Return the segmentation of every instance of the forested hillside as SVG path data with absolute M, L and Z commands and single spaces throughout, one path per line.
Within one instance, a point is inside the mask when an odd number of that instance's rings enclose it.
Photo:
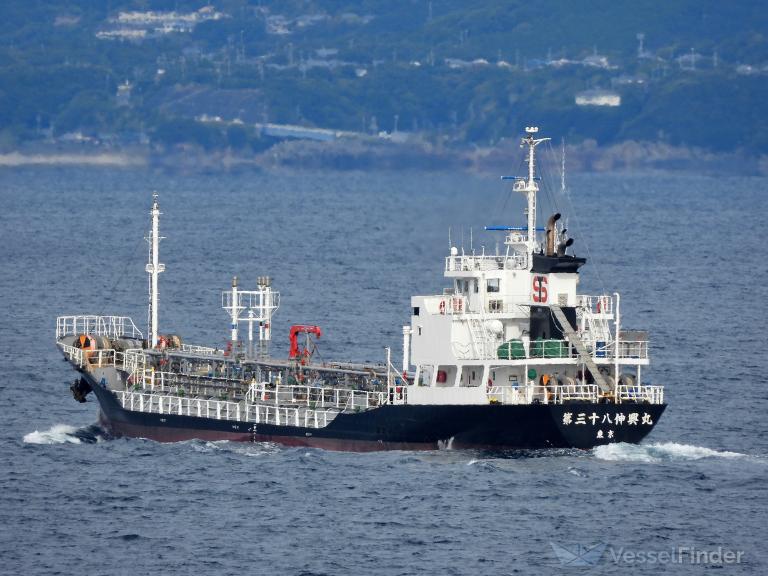
M 547 125 L 575 142 L 592 138 L 605 145 L 624 141 L 658 141 L 719 151 L 746 149 L 758 154 L 768 153 L 768 13 L 761 2 L 720 2 L 711 0 L 544 2 L 431 0 L 360 1 L 114 0 L 107 2 L 5 0 L 0 7 L 0 149 L 5 151 L 30 142 L 78 141 L 101 145 L 195 146 L 204 149 L 262 150 L 276 141 L 262 127 L 267 124 L 322 128 L 373 138 L 394 133 L 447 147 L 489 146 L 517 133 L 526 122 Z

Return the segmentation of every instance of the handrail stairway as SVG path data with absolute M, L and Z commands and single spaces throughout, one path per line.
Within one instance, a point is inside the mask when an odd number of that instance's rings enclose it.
M 574 328 L 573 328 L 559 305 L 551 304 L 550 309 L 560 324 L 563 331 L 567 339 L 574 347 L 578 353 L 580 358 L 589 370 L 593 377 L 596 383 L 604 393 L 613 394 L 614 392 L 613 388 L 608 382 L 595 363 L 585 345 Z

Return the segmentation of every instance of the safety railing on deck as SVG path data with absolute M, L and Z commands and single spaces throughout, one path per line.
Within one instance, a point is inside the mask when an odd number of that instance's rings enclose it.
M 599 391 L 597 385 L 581 384 L 553 386 L 542 386 L 538 385 L 517 387 L 509 386 L 494 386 L 489 388 L 487 395 L 490 403 L 524 405 L 537 403 L 544 404 L 560 404 L 570 401 L 582 401 L 597 402 L 599 398 Z
M 585 309 L 593 314 L 604 314 L 609 315 L 613 314 L 614 303 L 612 297 L 608 295 L 577 295 L 577 306 Z
M 122 338 L 143 339 L 143 334 L 135 325 L 130 317 L 119 316 L 77 315 L 71 316 L 61 316 L 57 318 L 56 327 L 56 339 L 68 336 L 73 336 L 84 334 L 103 336 L 110 338 Z
M 314 408 L 327 408 L 331 407 L 346 411 L 352 411 L 360 409 L 368 409 L 387 404 L 387 392 L 380 392 L 362 391 L 338 388 L 326 388 L 309 386 L 283 385 L 272 386 L 265 383 L 251 383 L 245 397 L 252 402 L 270 402 L 276 405 L 292 404 L 308 406 Z
M 169 391 L 176 392 L 187 387 L 204 388 L 225 388 L 242 385 L 242 380 L 238 378 L 230 378 L 205 374 L 192 374 L 142 368 L 134 372 L 130 372 L 128 383 L 134 386 L 138 386 L 145 390 L 160 392 Z
M 648 341 L 631 341 L 621 340 L 619 343 L 619 359 L 648 359 Z M 598 343 L 594 348 L 592 356 L 597 360 L 608 359 L 615 359 L 615 341 L 605 343 Z
M 117 366 L 122 368 L 125 362 L 125 353 L 117 351 L 113 349 L 91 350 L 85 350 L 59 342 L 57 345 L 62 351 L 66 359 L 79 368 L 92 367 L 96 367 Z
M 496 350 L 498 359 L 507 360 L 568 359 L 579 359 L 579 354 L 568 340 L 534 340 L 525 345 L 520 341 L 509 341 L 497 346 Z M 622 340 L 619 344 L 619 360 L 635 359 L 648 360 L 648 341 L 628 341 Z M 615 342 L 610 342 L 598 342 L 593 345 L 587 344 L 587 348 L 592 358 L 599 363 L 603 361 L 615 361 Z
M 194 417 L 262 424 L 280 425 L 313 428 L 322 428 L 331 423 L 339 411 L 331 409 L 312 409 L 252 404 L 242 402 L 178 396 L 130 391 L 117 391 L 116 395 L 122 407 L 127 410 L 140 412 Z
M 485 271 L 509 269 L 517 270 L 526 268 L 527 259 L 525 254 L 521 254 L 515 253 L 508 256 L 504 255 L 466 255 L 448 256 L 445 260 L 445 271 L 471 271 L 480 270 Z
M 560 404 L 571 401 L 581 401 L 598 402 L 601 397 L 597 384 L 573 384 L 573 385 L 551 386 L 524 386 L 520 387 L 502 386 L 495 386 L 488 389 L 487 397 L 491 403 L 512 404 L 530 404 L 534 403 L 551 404 Z M 619 385 L 616 390 L 616 403 L 633 402 L 643 402 L 651 404 L 664 404 L 664 386 L 632 385 Z
M 187 353 L 197 355 L 205 356 L 209 356 L 221 354 L 223 355 L 223 351 L 215 348 L 208 347 L 196 345 L 186 344 L 182 344 L 181 351 Z
M 618 385 L 616 394 L 617 402 L 646 402 L 650 404 L 663 404 L 664 400 L 664 390 L 663 386 L 638 385 Z

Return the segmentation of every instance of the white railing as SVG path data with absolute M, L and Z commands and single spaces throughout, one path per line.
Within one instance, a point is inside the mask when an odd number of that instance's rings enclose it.
M 81 367 L 84 365 L 84 359 L 83 350 L 79 348 L 72 346 L 64 344 L 60 342 L 56 344 L 58 345 L 67 360 L 76 366 Z
M 238 386 L 242 384 L 241 380 L 237 379 L 199 374 L 191 374 L 143 368 L 131 372 L 127 382 L 131 385 L 140 386 L 144 390 L 160 392 L 168 391 L 177 392 L 187 387 L 202 388 L 226 388 L 234 385 Z
M 375 392 L 336 388 L 327 388 L 308 386 L 284 385 L 269 386 L 263 382 L 261 383 L 251 383 L 245 398 L 251 402 L 270 402 L 276 405 L 291 404 L 302 405 L 314 408 L 335 408 L 347 411 L 351 411 L 361 409 L 365 410 L 387 404 L 387 392 Z
M 609 315 L 613 314 L 614 306 L 613 298 L 608 295 L 577 295 L 577 306 L 585 309 L 593 314 L 604 314 Z
M 336 416 L 339 412 L 332 409 L 325 410 L 252 404 L 245 402 L 238 402 L 138 392 L 125 390 L 115 392 L 122 407 L 128 411 L 184 416 L 241 422 L 314 428 L 325 428 Z
M 579 359 L 579 354 L 573 345 L 567 340 L 549 340 L 545 341 L 530 341 L 528 345 L 524 345 L 525 356 L 520 358 L 499 358 L 503 360 L 522 360 L 559 359 Z M 621 340 L 619 346 L 619 360 L 633 359 L 648 360 L 648 341 L 627 341 Z M 615 343 L 611 341 L 592 344 L 587 345 L 591 358 L 598 362 L 602 361 L 611 362 L 615 359 Z M 509 347 L 508 356 L 512 355 L 513 345 L 508 341 L 497 345 L 496 353 L 498 357 L 498 349 L 505 345 Z M 462 356 L 463 360 L 467 358 Z
M 487 395 L 490 403 L 513 404 L 530 404 L 534 403 L 551 404 L 562 404 L 569 401 L 577 401 L 598 402 L 601 397 L 598 386 L 594 384 L 572 384 L 557 386 L 523 386 L 519 387 L 503 386 L 495 386 L 488 389 Z M 664 404 L 664 386 L 628 385 L 619 385 L 616 390 L 615 398 L 617 403 L 630 402 L 646 402 L 650 404 Z
M 596 402 L 599 398 L 599 389 L 597 385 L 593 384 L 565 384 L 567 385 L 557 386 L 557 395 L 560 404 L 564 401 L 577 400 Z
M 619 345 L 619 358 L 623 358 L 648 359 L 648 341 L 630 341 L 620 340 Z
M 618 385 L 616 394 L 617 402 L 621 403 L 626 401 L 635 402 L 646 402 L 652 404 L 663 404 L 664 400 L 664 386 L 634 385 Z
M 58 345 L 67 360 L 78 367 L 82 368 L 87 366 L 92 367 L 97 367 L 116 366 L 123 369 L 126 361 L 126 354 L 122 352 L 111 349 L 89 350 L 85 350 L 59 342 Z
M 514 270 L 525 269 L 527 266 L 527 259 L 525 254 L 516 254 L 504 255 L 466 255 L 448 256 L 445 260 L 445 271 L 471 271 L 480 270 L 484 271 L 499 270 Z
M 508 386 L 493 386 L 488 389 L 487 396 L 490 403 L 521 405 L 537 403 L 546 404 L 561 404 L 565 401 L 572 401 L 576 400 L 593 402 L 597 402 L 599 398 L 598 385 L 576 384 L 557 386 L 539 386 L 541 385 L 516 387 Z
M 121 366 L 122 369 L 130 374 L 135 374 L 142 370 L 146 370 L 147 356 L 143 349 L 127 349 L 123 354 L 123 362 Z
M 340 413 L 336 410 L 330 409 L 321 410 L 317 409 L 305 409 L 254 404 L 252 405 L 246 405 L 247 411 L 247 420 L 256 424 L 264 424 L 281 425 L 311 428 L 324 428 Z
M 57 317 L 56 326 L 56 338 L 59 339 L 66 336 L 74 336 L 82 334 L 105 336 L 109 338 L 126 338 L 143 339 L 143 334 L 135 325 L 130 317 L 120 316 L 75 315 Z
M 126 390 L 115 392 L 121 404 L 126 410 L 142 412 L 197 417 L 240 421 L 246 414 L 246 409 L 241 403 L 223 400 L 216 400 L 130 391 Z
M 619 343 L 619 359 L 648 359 L 648 341 L 629 341 L 621 340 Z M 615 358 L 615 342 L 611 341 L 594 347 L 592 355 L 596 360 L 606 359 L 610 360 Z
M 223 355 L 223 351 L 215 348 L 208 347 L 196 345 L 186 344 L 182 344 L 181 351 L 191 354 L 205 356 L 219 355 L 219 354 Z

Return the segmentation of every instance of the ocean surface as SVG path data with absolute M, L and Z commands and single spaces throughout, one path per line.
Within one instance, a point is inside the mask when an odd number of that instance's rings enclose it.
M 186 342 L 224 345 L 229 329 L 219 296 L 237 274 L 245 287 L 270 274 L 283 299 L 275 323 L 273 354 L 287 354 L 289 324 L 316 323 L 324 328 L 319 351 L 325 359 L 381 361 L 388 344 L 399 359 L 402 325 L 409 320 L 411 294 L 441 292 L 443 259 L 451 242 L 467 250 L 494 252 L 497 239 L 482 232 L 483 225 L 522 224 L 523 200 L 495 177 L 459 173 L 375 172 L 239 173 L 189 176 L 131 170 L 44 167 L 0 170 L 0 343 L 3 351 L 0 375 L 0 574 L 19 575 L 229 575 L 385 575 L 626 574 L 768 574 L 768 359 L 768 273 L 765 218 L 768 211 L 768 179 L 670 174 L 573 175 L 563 195 L 556 172 L 545 179 L 539 207 L 542 218 L 558 207 L 567 219 L 576 254 L 591 259 L 582 270 L 582 293 L 622 292 L 623 325 L 651 330 L 653 368 L 643 372 L 646 380 L 665 385 L 669 409 L 643 445 L 611 445 L 592 450 L 488 453 L 446 450 L 432 452 L 340 453 L 257 444 L 190 442 L 164 445 L 139 439 L 110 439 L 97 427 L 97 403 L 77 404 L 67 388 L 75 376 L 53 345 L 56 315 L 84 313 L 131 315 L 142 328 L 146 325 L 146 233 L 152 191 L 160 193 L 162 242 L 161 331 L 181 333 Z

